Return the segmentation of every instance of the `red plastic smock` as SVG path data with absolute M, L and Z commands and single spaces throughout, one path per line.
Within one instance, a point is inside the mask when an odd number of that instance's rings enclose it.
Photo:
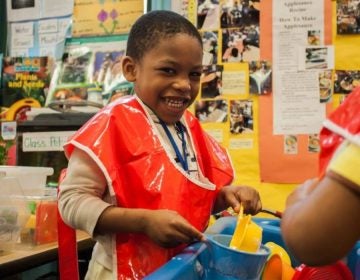
M 360 131 L 360 87 L 356 87 L 352 92 L 337 109 L 333 111 L 325 122 L 320 134 L 321 151 L 320 154 L 320 177 L 324 174 L 327 166 L 333 154 L 345 138 L 350 141 L 359 143 Z
M 184 122 L 191 139 L 196 157 L 199 165 L 199 171 L 212 183 L 203 183 L 192 178 L 173 161 L 160 142 L 157 130 L 152 120 L 140 102 L 135 96 L 118 99 L 103 109 L 90 120 L 76 133 L 65 147 L 66 155 L 70 156 L 75 146 L 84 151 L 95 161 L 103 172 L 107 180 L 110 193 L 115 195 L 118 207 L 127 208 L 166 209 L 175 210 L 202 232 L 206 228 L 215 198 L 220 187 L 231 183 L 233 179 L 233 169 L 227 153 L 221 146 L 204 132 L 196 118 L 188 110 L 184 115 Z M 141 234 L 118 234 L 114 236 L 116 243 L 113 258 L 117 268 L 117 279 L 140 279 L 155 270 L 184 248 L 184 245 L 173 249 L 166 249 L 158 246 L 145 235 Z

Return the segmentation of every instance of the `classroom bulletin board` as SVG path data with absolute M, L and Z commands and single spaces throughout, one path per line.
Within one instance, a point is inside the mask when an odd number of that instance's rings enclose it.
M 299 184 L 307 179 L 318 176 L 318 159 L 319 155 L 318 136 L 323 121 L 330 112 L 339 105 L 350 91 L 344 91 L 338 88 L 344 73 L 353 72 L 356 79 L 360 64 L 357 48 L 360 42 L 358 31 L 348 26 L 345 31 L 339 29 L 339 9 L 351 10 L 351 1 L 292 1 L 288 0 L 274 1 L 239 1 L 259 9 L 260 15 L 259 30 L 259 57 L 246 57 L 247 51 L 242 52 L 242 60 L 230 60 L 227 42 L 224 38 L 228 32 L 235 37 L 239 34 L 251 36 L 251 30 L 238 25 L 230 26 L 222 26 L 222 11 L 233 9 L 234 1 L 219 1 L 218 9 L 213 9 L 213 18 L 220 18 L 220 24 L 214 24 L 207 18 L 201 18 L 201 8 L 216 1 L 185 1 L 187 6 L 177 7 L 178 11 L 189 18 L 198 28 L 201 33 L 213 33 L 217 39 L 216 67 L 205 67 L 203 85 L 208 88 L 207 80 L 212 72 L 216 72 L 222 77 L 222 88 L 220 95 L 205 95 L 202 89 L 194 109 L 195 114 L 202 114 L 201 108 L 204 102 L 216 103 L 215 110 L 227 110 L 227 118 L 215 121 L 204 118 L 203 127 L 227 148 L 232 158 L 236 173 L 235 184 L 245 184 L 255 186 L 260 192 L 264 206 L 281 210 L 284 206 L 287 195 Z M 255 76 L 253 66 L 263 64 L 270 70 L 272 83 L 270 90 L 263 92 L 254 90 L 250 76 Z M 251 128 L 247 124 L 242 131 L 234 131 L 232 116 L 233 110 L 233 103 L 244 109 L 245 104 L 251 104 L 252 113 Z M 284 102 L 278 92 L 289 96 L 290 101 Z M 279 82 L 280 78 L 286 76 L 289 83 Z M 283 116 L 288 116 L 292 123 L 285 122 Z M 295 52 L 297 57 L 296 61 L 291 61 Z M 245 45 L 234 45 L 240 49 Z M 240 31 L 234 35 L 233 30 Z M 204 8 L 212 9 L 211 5 Z M 291 109 L 285 108 L 288 104 Z

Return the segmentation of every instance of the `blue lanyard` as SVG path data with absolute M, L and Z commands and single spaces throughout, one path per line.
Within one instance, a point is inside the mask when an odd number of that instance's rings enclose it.
M 178 124 L 178 128 L 180 132 L 180 134 L 182 145 L 182 151 L 183 153 L 181 154 L 166 124 L 161 120 L 160 119 L 160 123 L 162 126 L 173 147 L 177 157 L 179 160 L 182 166 L 185 171 L 188 171 L 187 155 L 186 150 L 186 140 L 185 136 L 184 129 L 183 125 L 179 122 L 176 124 Z

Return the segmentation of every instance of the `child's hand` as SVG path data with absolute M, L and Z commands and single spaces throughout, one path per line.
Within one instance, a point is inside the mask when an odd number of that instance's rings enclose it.
M 240 204 L 242 204 L 244 209 L 244 213 L 249 214 L 255 215 L 261 210 L 262 206 L 259 194 L 254 188 L 246 186 L 225 186 L 220 190 L 216 200 L 215 206 L 214 208 L 215 212 L 219 212 L 228 208 L 228 207 L 232 207 L 235 212 L 238 213 L 240 209 Z
M 145 224 L 144 233 L 156 243 L 163 247 L 174 247 L 179 245 L 182 243 L 190 243 L 196 241 L 204 241 L 205 239 L 203 233 L 199 231 L 193 226 L 184 218 L 175 211 L 169 210 L 154 210 L 149 212 L 146 216 L 146 220 Z

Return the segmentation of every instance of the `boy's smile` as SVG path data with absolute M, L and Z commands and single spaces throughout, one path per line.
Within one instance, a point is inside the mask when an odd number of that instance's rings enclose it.
M 149 50 L 140 61 L 128 61 L 133 64 L 133 71 L 132 76 L 135 87 L 135 92 L 142 101 L 153 110 L 158 117 L 166 123 L 170 124 L 174 123 L 180 119 L 184 112 L 192 103 L 195 99 L 199 91 L 200 79 L 202 68 L 202 55 L 203 53 L 201 45 L 196 38 L 184 33 L 179 34 L 166 38 L 161 39 L 157 46 Z M 126 61 L 123 68 L 126 70 Z

